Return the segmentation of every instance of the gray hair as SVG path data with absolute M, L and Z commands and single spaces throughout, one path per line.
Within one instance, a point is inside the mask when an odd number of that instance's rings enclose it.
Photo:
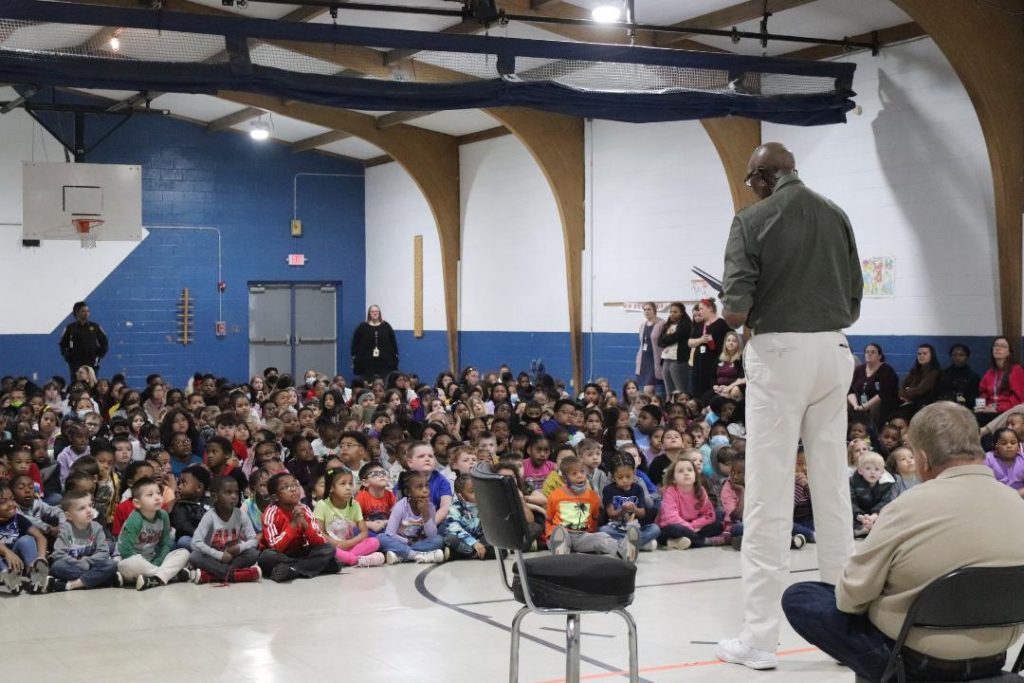
M 942 401 L 927 406 L 915 415 L 910 423 L 907 434 L 907 440 L 915 454 L 919 451 L 926 453 L 930 467 L 934 469 L 944 467 L 957 462 L 980 460 L 984 458 L 984 452 L 980 444 L 980 433 L 975 416 L 965 407 L 949 401 Z

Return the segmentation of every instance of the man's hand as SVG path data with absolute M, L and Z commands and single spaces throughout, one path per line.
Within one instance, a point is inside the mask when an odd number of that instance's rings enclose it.
M 747 313 L 739 313 L 727 310 L 724 310 L 722 316 L 732 329 L 736 329 L 744 325 L 747 320 Z

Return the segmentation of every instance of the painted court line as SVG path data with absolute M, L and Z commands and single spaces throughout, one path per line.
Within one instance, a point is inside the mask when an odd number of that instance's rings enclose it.
M 640 668 L 639 673 L 644 674 L 675 670 L 711 666 L 727 664 L 719 659 L 687 662 Z M 620 677 L 629 675 L 628 671 L 611 672 L 590 674 L 580 676 L 580 681 Z M 777 651 L 777 656 L 781 657 L 819 651 L 814 647 L 806 647 Z M 565 679 L 549 679 L 538 683 L 565 683 Z

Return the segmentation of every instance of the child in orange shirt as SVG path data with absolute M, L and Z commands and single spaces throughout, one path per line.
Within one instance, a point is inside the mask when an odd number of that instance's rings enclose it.
M 624 559 L 630 556 L 628 539 L 617 541 L 607 534 L 597 531 L 599 514 L 601 509 L 601 499 L 588 483 L 586 468 L 578 456 L 564 457 L 559 469 L 566 484 L 553 492 L 547 500 L 546 516 L 547 522 L 546 528 L 547 544 L 553 555 L 564 555 L 573 551 L 618 556 Z

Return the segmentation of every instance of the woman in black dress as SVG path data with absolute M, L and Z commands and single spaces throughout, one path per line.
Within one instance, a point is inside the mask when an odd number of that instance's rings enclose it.
M 702 397 L 711 390 L 715 380 L 717 368 L 724 344 L 725 334 L 732 330 L 725 321 L 718 316 L 716 302 L 712 299 L 704 299 L 699 304 L 700 323 L 693 324 L 692 338 L 688 340 L 689 347 L 694 350 L 694 357 L 692 377 L 692 397 Z
M 359 325 L 353 335 L 351 346 L 351 352 L 354 374 L 364 378 L 384 377 L 398 369 L 399 353 L 394 331 L 390 324 L 383 320 L 380 307 L 372 304 L 368 309 L 367 320 Z

